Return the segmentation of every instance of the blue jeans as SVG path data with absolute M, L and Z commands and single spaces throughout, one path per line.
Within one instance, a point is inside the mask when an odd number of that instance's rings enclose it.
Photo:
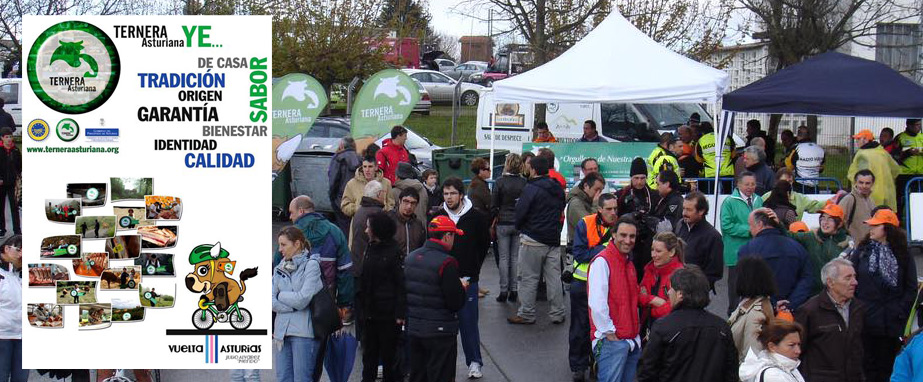
M 230 382 L 260 382 L 260 369 L 236 369 L 230 371 Z
M 483 365 L 480 349 L 478 321 L 479 321 L 478 304 L 478 282 L 471 282 L 466 291 L 466 300 L 464 305 L 458 313 L 459 321 L 459 332 L 464 353 L 466 360 L 466 365 L 470 365 L 473 361 Z
M 24 382 L 28 380 L 29 370 L 22 370 L 22 340 L 0 340 L 0 382 Z
M 636 345 L 634 350 L 630 350 L 628 342 L 624 340 L 615 341 L 611 341 L 604 339 L 600 339 L 597 344 L 594 353 L 597 360 L 598 378 L 598 382 L 634 382 L 638 363 L 641 353 L 640 345 Z
M 281 350 L 276 350 L 275 360 L 276 360 L 275 368 L 277 382 L 312 382 L 316 360 L 316 354 L 319 349 L 320 341 L 313 338 L 288 336 L 284 338 L 283 346 Z

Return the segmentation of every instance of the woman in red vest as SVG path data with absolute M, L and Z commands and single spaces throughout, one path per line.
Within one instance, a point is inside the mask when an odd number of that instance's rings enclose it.
M 641 309 L 641 337 L 645 340 L 650 329 L 656 320 L 665 316 L 671 312 L 671 307 L 667 293 L 670 288 L 670 278 L 676 269 L 683 268 L 683 251 L 685 243 L 671 232 L 662 232 L 655 235 L 651 249 L 652 260 L 644 267 L 643 274 L 639 290 L 639 305 Z

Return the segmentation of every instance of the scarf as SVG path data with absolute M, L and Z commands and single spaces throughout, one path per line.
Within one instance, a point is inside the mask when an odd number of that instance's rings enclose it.
M 869 248 L 870 254 L 869 259 L 869 272 L 880 276 L 889 287 L 897 287 L 898 277 L 898 266 L 896 258 L 890 247 L 874 240 L 869 240 Z

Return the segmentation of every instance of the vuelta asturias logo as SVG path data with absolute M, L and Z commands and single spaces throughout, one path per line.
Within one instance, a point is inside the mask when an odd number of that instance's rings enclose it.
M 224 359 L 228 361 L 236 361 L 240 364 L 245 364 L 250 363 L 254 364 L 259 362 L 261 350 L 261 345 L 219 345 L 218 335 L 206 335 L 204 345 L 184 345 L 172 344 L 168 345 L 168 350 L 172 353 L 176 353 L 199 354 L 205 357 L 205 364 L 214 364 L 218 363 L 222 354 L 224 354 Z
M 66 21 L 54 25 L 44 31 L 32 45 L 27 59 L 29 83 L 36 96 L 47 106 L 56 111 L 68 114 L 81 114 L 94 110 L 106 102 L 113 93 L 118 83 L 120 70 L 120 59 L 112 39 L 98 27 L 82 21 Z

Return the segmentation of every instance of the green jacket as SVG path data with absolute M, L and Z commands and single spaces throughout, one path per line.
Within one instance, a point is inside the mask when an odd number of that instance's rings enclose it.
M 834 258 L 839 256 L 849 245 L 850 238 L 845 228 L 840 228 L 835 234 L 831 235 L 825 234 L 818 228 L 808 232 L 794 233 L 790 233 L 790 236 L 800 243 L 808 252 L 814 272 L 812 273 L 819 276 L 822 267 L 828 262 Z M 815 277 L 812 283 L 812 295 L 820 292 L 824 286 L 820 277 Z
M 732 195 L 725 200 L 721 207 L 720 216 L 721 232 L 724 245 L 724 251 L 723 253 L 725 266 L 736 266 L 739 248 L 745 244 L 751 239 L 748 220 L 750 212 L 755 209 L 762 207 L 762 198 L 757 195 L 753 195 L 752 208 L 747 205 L 746 199 L 742 197 L 738 189 L 734 189 Z
M 814 200 L 807 197 L 803 194 L 794 191 L 791 192 L 789 201 L 796 207 L 797 220 L 802 220 L 803 212 L 816 213 L 826 205 L 826 201 Z M 764 202 L 771 196 L 772 191 L 768 191 L 761 197 Z

